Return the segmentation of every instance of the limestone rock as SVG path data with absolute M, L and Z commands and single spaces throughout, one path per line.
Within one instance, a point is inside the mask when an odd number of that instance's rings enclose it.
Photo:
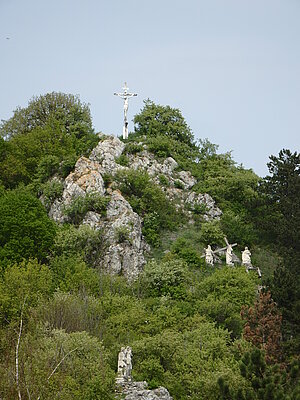
M 113 136 L 109 136 L 102 141 L 100 141 L 96 147 L 92 151 L 89 157 L 90 160 L 98 162 L 100 165 L 99 172 L 104 173 L 114 173 L 116 170 L 125 168 L 116 163 L 115 159 L 121 155 L 124 149 L 125 145 L 122 141 L 117 138 Z
M 178 174 L 180 178 L 181 182 L 183 182 L 183 185 L 185 189 L 189 189 L 193 187 L 197 182 L 197 181 L 192 175 L 190 171 L 180 171 Z
M 207 221 L 214 219 L 218 219 L 222 215 L 222 211 L 216 206 L 214 201 L 212 197 L 208 194 L 207 193 L 203 194 L 198 194 L 194 192 L 190 192 L 187 197 L 185 201 L 190 207 L 194 207 L 196 205 L 201 206 L 205 206 L 206 210 L 204 213 L 203 218 Z
M 51 207 L 48 215 L 57 222 L 61 223 L 66 221 L 66 217 L 62 214 L 63 207 L 69 205 L 74 198 L 87 195 L 86 193 L 96 192 L 102 196 L 105 192 L 104 182 L 99 170 L 99 163 L 90 160 L 84 157 L 80 157 L 75 165 L 75 170 L 68 175 L 64 183 L 64 190 L 61 199 L 54 202 Z
M 173 399 L 170 395 L 167 389 L 163 387 L 160 387 L 156 389 L 150 390 L 147 389 L 147 385 L 146 382 L 133 382 L 132 384 L 128 385 L 128 387 L 122 392 L 125 396 L 124 400 L 173 400 Z
M 136 279 L 146 262 L 144 257 L 144 253 L 150 250 L 144 239 L 142 233 L 142 219 L 133 211 L 131 206 L 124 198 L 118 190 L 112 191 L 111 199 L 107 208 L 107 214 L 105 220 L 96 213 L 92 212 L 88 212 L 82 223 L 87 224 L 95 229 L 101 229 L 103 232 L 105 247 L 104 253 L 98 261 L 96 267 L 103 269 L 112 274 L 123 274 L 128 280 L 132 280 Z

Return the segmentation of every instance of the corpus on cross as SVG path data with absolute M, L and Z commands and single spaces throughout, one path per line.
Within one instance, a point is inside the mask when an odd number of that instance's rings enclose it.
M 123 135 L 123 139 L 127 139 L 128 137 L 128 124 L 127 117 L 128 105 L 128 100 L 130 97 L 137 96 L 137 94 L 135 93 L 130 93 L 128 92 L 129 88 L 128 89 L 127 84 L 125 81 L 125 84 L 123 88 L 123 92 L 121 93 L 115 93 L 113 94 L 123 99 L 124 101 L 124 108 L 123 106 L 124 112 L 124 118 Z

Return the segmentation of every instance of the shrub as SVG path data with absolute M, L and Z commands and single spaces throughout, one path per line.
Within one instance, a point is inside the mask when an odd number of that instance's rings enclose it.
M 151 245 L 157 248 L 160 244 L 160 238 L 159 234 L 160 228 L 159 217 L 158 213 L 154 211 L 145 215 L 144 218 L 142 232 L 145 237 L 147 242 Z
M 225 236 L 221 228 L 220 221 L 216 220 L 208 222 L 206 222 L 202 223 L 200 231 L 200 240 L 207 245 L 209 244 L 213 246 L 220 245 L 224 244 L 224 236 Z
M 187 266 L 185 262 L 181 260 L 172 260 L 160 263 L 153 261 L 147 264 L 144 272 L 143 281 L 147 291 L 151 296 L 164 296 L 168 295 L 174 298 L 181 298 L 185 297 L 186 293 L 187 271 Z
M 189 241 L 183 238 L 180 238 L 176 240 L 176 241 L 171 247 L 171 251 L 186 262 L 190 267 L 194 267 L 198 268 L 200 267 L 204 267 L 205 263 L 205 259 L 201 257 L 201 253 L 198 252 Z
M 144 150 L 143 146 L 137 143 L 133 142 L 129 143 L 127 143 L 124 149 L 124 153 L 127 154 L 135 154 L 140 152 Z
M 49 210 L 51 205 L 54 201 L 54 200 L 59 198 L 62 196 L 64 188 L 63 184 L 60 180 L 56 179 L 53 179 L 43 184 L 41 188 L 43 196 L 43 202 L 48 212 Z
M 129 165 L 129 161 L 128 157 L 124 154 L 121 154 L 120 156 L 115 159 L 116 163 L 123 166 L 127 166 Z
M 50 220 L 41 202 L 25 190 L 19 189 L 5 192 L 0 198 L 0 261 L 3 260 L 14 262 L 19 262 L 23 259 L 36 258 L 41 261 L 45 260 L 53 243 L 56 230 L 56 226 L 54 222 Z
M 171 202 L 167 198 L 165 194 L 160 187 L 150 180 L 149 175 L 143 171 L 130 170 L 126 171 L 118 171 L 114 179 L 119 183 L 121 192 L 127 199 L 135 212 L 136 212 L 146 220 L 146 225 L 144 231 L 145 236 L 149 237 L 159 233 L 164 229 L 174 229 L 179 223 L 182 216 L 175 208 Z M 154 242 L 151 238 L 150 241 Z
M 162 185 L 168 187 L 170 184 L 169 180 L 164 174 L 160 174 L 158 177 L 159 181 L 161 184 Z
M 179 180 L 175 180 L 174 183 L 175 188 L 182 189 L 184 189 L 184 186 L 183 182 Z
M 79 196 L 74 198 L 70 205 L 64 207 L 63 211 L 65 215 L 69 217 L 70 220 L 76 224 L 80 223 L 88 211 L 93 211 L 101 214 L 102 215 L 106 215 L 106 208 L 109 201 L 109 197 L 102 196 L 95 192 L 91 192 L 86 194 L 85 196 Z
M 53 258 L 58 256 L 71 257 L 76 255 L 83 258 L 86 263 L 91 266 L 94 266 L 95 262 L 99 257 L 99 253 L 101 254 L 103 243 L 102 236 L 102 232 L 94 229 L 87 225 L 80 225 L 77 229 L 73 224 L 68 225 L 66 224 L 58 229 L 54 242 L 52 253 Z
M 118 243 L 122 243 L 128 241 L 130 241 L 130 232 L 127 226 L 121 226 L 117 228 L 115 232 L 115 236 Z

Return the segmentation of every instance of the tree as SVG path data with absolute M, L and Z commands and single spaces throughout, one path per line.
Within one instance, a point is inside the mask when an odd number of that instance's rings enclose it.
M 51 119 L 57 120 L 63 124 L 68 133 L 75 132 L 77 136 L 80 136 L 88 131 L 92 132 L 92 124 L 90 111 L 88 105 L 80 101 L 79 96 L 70 94 L 66 94 L 58 92 L 47 93 L 47 94 L 32 98 L 29 102 L 27 107 L 23 108 L 19 107 L 14 111 L 13 117 L 6 121 L 2 121 L 0 128 L 1 136 L 7 140 L 16 136 L 28 133 L 38 127 L 42 128 L 46 126 Z
M 79 156 L 88 152 L 98 140 L 93 131 L 89 107 L 81 103 L 78 96 L 76 96 L 53 92 L 30 100 L 27 108 L 18 108 L 10 119 L 1 123 L 0 128 L 0 153 L 1 157 L 0 168 L 0 178 L 5 186 L 13 188 L 21 182 L 27 184 L 36 179 L 42 182 L 48 179 L 49 175 L 58 172 L 63 176 L 69 173 Z
M 180 110 L 166 106 L 157 105 L 149 99 L 144 101 L 144 107 L 139 115 L 138 113 L 134 118 L 135 128 L 135 133 L 139 135 L 154 136 L 154 137 L 161 136 L 166 136 L 193 147 L 194 145 L 194 139 L 193 134 L 182 115 Z
M 280 361 L 282 355 L 281 346 L 281 340 L 282 336 L 281 331 L 281 323 L 282 317 L 276 305 L 272 299 L 270 292 L 265 293 L 261 292 L 259 298 L 256 302 L 253 307 L 243 306 L 241 314 L 246 321 L 243 334 L 244 338 L 265 352 L 266 362 L 270 364 L 275 362 Z
M 278 157 L 271 155 L 268 165 L 269 171 L 271 175 L 265 177 L 260 189 L 265 201 L 261 211 L 264 216 L 262 227 L 266 232 L 271 242 L 275 240 L 279 248 L 283 250 L 285 255 L 288 253 L 300 252 L 300 234 L 299 230 L 300 220 L 300 153 L 294 152 L 293 154 L 289 149 L 284 149 L 279 152 Z M 293 262 L 293 256 L 289 258 Z
M 45 260 L 48 253 L 53 242 L 56 230 L 56 224 L 48 217 L 44 208 L 40 201 L 24 189 L 8 191 L 0 197 L 0 261 L 4 265 L 8 262 L 19 262 L 23 259 L 36 258 L 39 260 Z

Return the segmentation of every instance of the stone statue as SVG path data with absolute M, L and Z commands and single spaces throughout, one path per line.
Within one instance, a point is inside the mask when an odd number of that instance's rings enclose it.
M 123 139 L 127 139 L 128 137 L 128 126 L 127 113 L 129 105 L 128 99 L 138 95 L 135 93 L 130 93 L 129 94 L 128 89 L 126 81 L 125 84 L 123 88 L 123 93 L 115 93 L 113 94 L 123 99 L 124 101 L 124 108 L 123 106 L 124 114 L 124 118 L 123 135 Z
M 120 353 L 119 351 L 118 360 L 118 376 L 117 381 L 121 382 L 124 381 L 131 381 L 132 362 L 131 359 L 132 355 L 132 351 L 131 347 L 127 346 L 128 347 L 122 347 Z
M 205 250 L 205 259 L 206 263 L 213 266 L 214 262 L 213 252 L 210 245 L 209 244 Z
M 248 248 L 249 247 L 245 247 L 245 249 L 246 250 L 242 251 L 242 265 L 246 266 L 250 266 L 252 265 L 251 262 L 251 253 Z
M 226 264 L 230 266 L 234 266 L 233 259 L 233 249 L 231 245 L 229 244 L 228 243 L 226 250 Z

